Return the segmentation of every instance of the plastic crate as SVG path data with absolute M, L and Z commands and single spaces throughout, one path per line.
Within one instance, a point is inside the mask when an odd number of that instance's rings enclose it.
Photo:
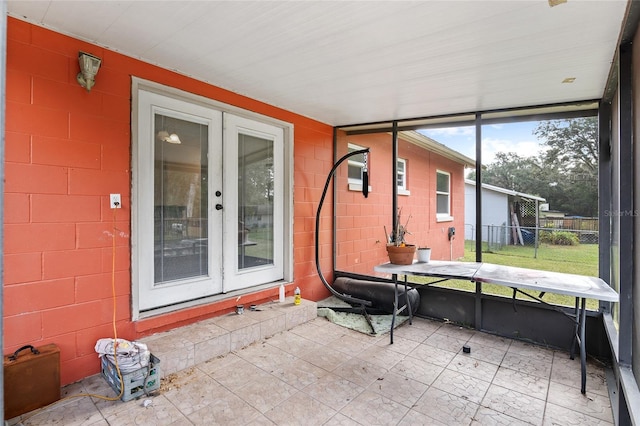
M 121 374 L 124 385 L 124 391 L 121 397 L 121 401 L 128 401 L 160 388 L 160 360 L 151 353 L 149 366 L 137 370 L 126 374 Z M 121 387 L 118 373 L 114 364 L 106 357 L 101 357 L 101 369 L 102 375 L 118 396 L 120 393 Z

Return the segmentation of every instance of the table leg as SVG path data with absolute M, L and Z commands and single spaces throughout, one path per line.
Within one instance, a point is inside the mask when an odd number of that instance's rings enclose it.
M 581 298 L 580 326 L 580 336 L 579 341 L 580 347 L 581 369 L 581 393 L 584 394 L 586 393 L 586 335 L 585 331 L 586 317 L 586 298 Z
M 586 334 L 585 330 L 586 326 L 586 298 L 580 298 L 576 297 L 575 308 L 575 322 L 574 333 L 570 348 L 570 359 L 574 360 L 575 348 L 577 343 L 580 352 L 581 374 L 581 393 L 586 394 Z
M 398 306 L 398 289 L 397 274 L 393 274 L 392 277 L 393 277 L 394 285 L 394 302 L 393 309 L 391 326 L 390 331 L 390 344 L 393 344 L 393 334 L 395 323 Z
M 573 337 L 570 346 L 570 351 L 569 353 L 571 361 L 574 359 L 576 344 L 580 347 L 579 337 L 580 327 L 580 321 L 579 300 L 581 300 L 577 297 L 575 298 L 574 319 L 575 323 Z
M 406 308 L 404 309 L 408 309 L 409 320 L 409 324 L 412 325 L 412 313 L 411 304 L 408 293 L 408 288 L 407 283 L 408 279 L 406 274 L 404 277 L 404 286 L 405 304 Z

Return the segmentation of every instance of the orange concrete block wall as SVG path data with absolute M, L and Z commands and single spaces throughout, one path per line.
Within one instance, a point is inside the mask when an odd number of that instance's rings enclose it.
M 8 24 L 6 78 L 6 138 L 4 236 L 4 346 L 6 354 L 25 344 L 55 343 L 61 348 L 62 382 L 66 384 L 99 372 L 99 363 L 93 348 L 97 339 L 112 336 L 112 319 L 115 308 L 118 336 L 132 340 L 153 332 L 193 322 L 204 317 L 228 312 L 235 305 L 232 300 L 180 311 L 136 322 L 131 319 L 130 223 L 131 153 L 131 76 L 139 77 L 292 123 L 295 131 L 294 168 L 294 276 L 296 281 L 286 288 L 290 295 L 295 286 L 301 286 L 305 298 L 319 300 L 328 294 L 316 276 L 314 258 L 314 234 L 315 210 L 326 174 L 332 165 L 332 127 L 93 45 L 9 17 Z M 86 51 L 102 58 L 102 65 L 92 91 L 88 92 L 76 83 L 78 51 Z M 277 288 L 242 297 L 249 303 L 258 303 L 277 297 Z M 109 193 L 121 193 L 123 209 L 109 209 Z M 331 268 L 331 252 L 324 246 L 322 253 L 324 267 Z M 323 229 L 330 229 L 330 210 L 326 211 Z M 115 275 L 111 271 L 115 255 Z
M 336 270 L 367 275 L 375 274 L 373 270 L 375 265 L 388 261 L 386 250 L 385 229 L 390 233 L 393 219 L 392 202 L 391 134 L 372 134 L 352 136 L 340 135 L 338 151 L 345 155 L 348 143 L 370 148 L 369 165 L 369 175 L 371 190 L 366 200 L 360 192 L 348 190 L 347 165 L 343 166 L 337 173 L 337 233 L 336 237 L 337 251 Z M 398 195 L 398 207 L 402 209 L 402 221 L 404 225 L 409 218 L 408 228 L 411 233 L 407 238 L 407 242 L 420 246 L 432 247 L 432 258 L 442 260 L 458 259 L 464 255 L 464 241 L 462 237 L 454 238 L 451 243 L 448 238 L 448 228 L 454 226 L 460 236 L 464 232 L 464 166 L 460 164 L 400 139 L 398 145 L 398 157 L 406 160 L 407 188 L 411 195 Z M 451 213 L 454 220 L 442 222 L 436 220 L 436 170 L 449 172 L 451 181 Z

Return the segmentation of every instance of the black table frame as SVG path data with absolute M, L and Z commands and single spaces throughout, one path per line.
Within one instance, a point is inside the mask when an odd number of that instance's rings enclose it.
M 411 271 L 412 269 L 386 263 L 375 267 L 376 272 L 391 273 L 394 284 L 394 307 L 390 332 L 390 344 L 393 344 L 393 333 L 397 315 L 405 310 L 408 310 L 409 324 L 412 324 L 413 316 L 409 298 L 407 296 L 409 285 L 407 279 L 408 275 L 432 277 L 441 279 L 424 284 L 413 283 L 417 285 L 431 285 L 452 279 L 458 279 L 469 280 L 473 282 L 489 282 L 510 287 L 513 291 L 514 310 L 516 307 L 515 303 L 517 292 L 553 308 L 555 310 L 562 313 L 574 322 L 574 330 L 570 350 L 570 359 L 574 359 L 576 344 L 579 348 L 581 367 L 581 393 L 586 394 L 586 332 L 585 328 L 586 320 L 586 296 L 578 294 L 573 290 L 570 295 L 575 297 L 575 306 L 573 315 L 567 313 L 563 310 L 542 300 L 545 291 L 540 292 L 539 296 L 535 296 L 518 288 L 499 281 L 497 282 L 477 275 L 483 263 L 438 262 L 438 264 L 455 266 L 460 265 L 465 265 L 470 268 L 471 273 L 461 274 L 448 274 Z M 399 300 L 398 275 L 404 275 L 405 306 L 398 307 Z M 617 293 L 607 286 L 611 290 L 605 294 L 588 294 L 593 298 L 601 300 L 617 301 Z M 570 274 L 561 274 L 568 277 L 576 275 Z M 540 286 L 544 291 L 549 289 L 544 286 Z M 535 289 L 530 283 L 528 289 Z M 528 271 L 522 267 L 517 270 Z M 598 290 L 603 290 L 602 285 Z M 595 280 L 599 279 L 591 277 Z

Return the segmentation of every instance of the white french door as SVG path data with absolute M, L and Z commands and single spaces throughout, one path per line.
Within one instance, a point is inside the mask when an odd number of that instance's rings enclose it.
M 284 224 L 283 200 L 284 196 L 284 145 L 282 128 L 229 114 L 224 114 L 225 133 L 224 162 L 225 195 L 223 244 L 224 286 L 225 291 L 235 290 L 283 278 L 284 264 L 283 236 Z
M 209 106 L 163 95 L 150 91 L 138 90 L 137 145 L 134 150 L 134 205 L 132 209 L 134 231 L 132 236 L 134 285 L 138 312 L 175 305 L 282 279 L 284 275 L 284 202 L 285 198 L 284 169 L 284 130 L 279 127 L 224 112 Z
M 222 291 L 221 258 L 212 248 L 220 246 L 222 239 L 222 213 L 211 206 L 219 202 L 217 194 L 222 191 L 222 159 L 221 127 L 222 113 L 205 107 L 144 91 L 139 91 L 139 142 L 137 148 L 138 177 L 136 210 L 137 264 L 139 300 L 139 310 L 146 310 L 213 295 Z

